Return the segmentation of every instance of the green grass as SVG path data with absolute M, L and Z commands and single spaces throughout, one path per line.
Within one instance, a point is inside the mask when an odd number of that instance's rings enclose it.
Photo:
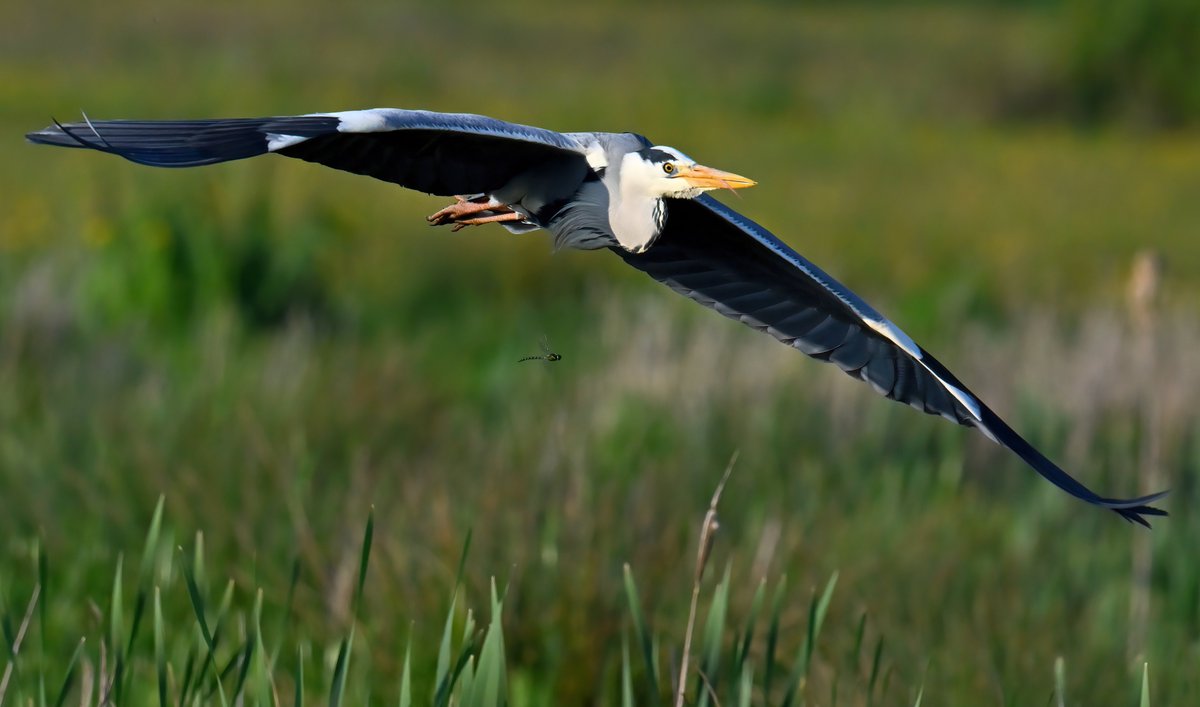
M 1149 134 L 997 119 L 1010 82 L 1041 78 L 1055 59 L 1053 13 L 998 8 L 742 5 L 607 9 L 517 3 L 509 13 L 354 2 L 333 10 L 280 3 L 174 6 L 121 0 L 112 3 L 12 4 L 0 8 L 0 129 L 14 141 L 0 156 L 0 611 L 11 646 L 36 585 L 41 592 L 18 678 L 22 698 L 54 702 L 66 682 L 73 702 L 105 643 L 110 667 L 128 659 L 130 703 L 157 704 L 160 665 L 171 695 L 245 691 L 250 701 L 302 674 L 309 704 L 328 702 L 341 652 L 346 704 L 425 701 L 461 655 L 474 655 L 473 679 L 499 680 L 465 644 L 467 606 L 477 627 L 492 621 L 490 577 L 503 597 L 505 679 L 512 704 L 548 704 L 647 698 L 645 674 L 654 671 L 665 703 L 688 610 L 695 521 L 732 452 L 740 451 L 711 565 L 730 574 L 720 652 L 724 704 L 740 704 L 747 653 L 752 699 L 785 694 L 801 655 L 810 703 L 935 704 L 1043 704 L 1056 689 L 1079 703 L 1136 702 L 1146 659 L 1154 665 L 1154 701 L 1174 705 L 1197 693 L 1200 573 L 1191 563 L 1200 450 L 1196 366 L 1200 142 L 1188 131 Z M 1173 514 L 1148 535 L 1059 494 L 978 435 L 885 402 L 840 374 L 678 298 L 600 253 L 551 253 L 545 238 L 484 229 L 452 235 L 422 223 L 441 201 L 305 164 L 269 159 L 189 171 L 154 171 L 102 156 L 17 145 L 18 136 L 55 118 L 285 114 L 372 105 L 468 110 L 564 129 L 634 129 L 762 183 L 734 203 L 878 305 L 1047 453 L 1099 490 L 1125 495 L 1158 474 Z M 1132 254 L 1152 246 L 1169 259 L 1158 328 L 1145 334 L 1124 316 L 1124 286 Z M 1133 544 L 1147 537 L 1154 564 L 1143 585 L 1130 579 Z M 368 581 L 360 582 L 362 523 L 375 506 Z M 814 605 L 836 571 L 819 639 L 807 637 Z M 546 335 L 562 362 L 517 364 Z M 625 563 L 637 578 L 641 629 L 628 609 Z M 157 539 L 138 555 L 159 498 L 166 500 Z M 224 631 L 212 662 L 197 616 Z M 1148 619 L 1131 625 L 1131 594 L 1150 595 Z M 748 649 L 738 647 L 757 605 L 763 616 Z M 436 666 L 446 626 L 455 648 Z M 468 565 L 457 568 L 468 531 L 474 531 Z
M 255 589 L 250 607 L 246 589 L 237 590 L 230 578 L 215 611 L 208 603 L 205 579 L 213 569 L 205 560 L 200 534 L 189 558 L 183 547 L 170 554 L 163 546 L 161 499 L 146 538 L 142 567 L 159 564 L 139 578 L 128 637 L 124 632 L 121 564 L 118 559 L 109 614 L 93 608 L 99 635 L 93 647 L 82 637 L 68 661 L 54 705 L 151 704 L 165 705 L 296 704 L 324 700 L 332 707 L 344 704 L 413 703 L 412 634 L 406 641 L 397 693 L 382 688 L 370 669 L 358 669 L 353 658 L 357 627 L 381 626 L 358 606 L 366 586 L 374 532 L 374 515 L 369 515 L 362 538 L 351 621 L 341 638 L 328 645 L 324 665 L 316 666 L 319 679 L 305 678 L 310 645 L 301 628 L 289 625 L 290 599 L 280 607 L 280 633 L 264 640 L 264 588 Z M 646 623 L 634 579 L 627 565 L 624 578 L 632 630 L 645 662 L 641 671 L 630 658 L 628 632 L 623 633 L 620 664 L 605 666 L 620 675 L 621 704 L 720 704 L 748 707 L 757 702 L 790 706 L 825 701 L 873 704 L 877 694 L 887 695 L 890 667 L 880 683 L 884 639 L 880 635 L 872 652 L 863 642 L 866 614 L 859 622 L 852 651 L 845 659 L 824 662 L 824 680 L 813 673 L 814 661 L 837 581 L 835 572 L 821 593 L 811 596 L 802 643 L 785 681 L 771 680 L 788 666 L 777 650 L 786 616 L 781 599 L 786 583 L 778 582 L 765 636 L 755 634 L 766 587 L 760 582 L 742 629 L 727 638 L 731 573 L 728 566 L 705 604 L 703 638 L 697 645 L 685 640 L 683 650 L 696 650 L 694 688 L 690 670 L 684 683 L 666 682 L 659 667 L 666 654 L 673 663 L 680 654 L 666 642 L 677 632 L 659 634 Z M 503 625 L 503 598 L 493 578 L 488 596 L 489 621 L 481 627 L 471 611 L 457 611 L 461 573 L 454 584 L 428 693 L 431 706 L 495 707 L 543 702 L 511 686 Z M 42 561 L 24 617 L 3 616 L 9 657 L 0 684 L 0 704 L 47 704 L 46 686 L 59 664 L 44 648 L 47 629 L 44 616 L 46 575 Z M 152 641 L 139 640 L 139 628 L 152 581 Z M 1063 658 L 1054 660 L 1055 696 L 1064 705 L 1067 693 Z M 693 589 L 697 596 L 704 584 L 707 553 L 698 560 Z M 295 642 L 296 668 L 291 672 L 280 649 L 286 640 Z M 1143 664 L 1140 705 L 1149 707 L 1148 664 Z M 35 634 L 44 647 L 32 657 L 28 646 Z M 469 536 L 460 561 L 460 573 L 467 559 Z M 924 687 L 916 689 L 915 705 L 921 705 Z M 697 620 L 693 607 L 687 633 Z M 455 644 L 454 633 L 461 624 L 461 640 Z M 701 546 L 712 548 L 706 536 L 701 535 Z M 869 672 L 862 671 L 869 654 Z

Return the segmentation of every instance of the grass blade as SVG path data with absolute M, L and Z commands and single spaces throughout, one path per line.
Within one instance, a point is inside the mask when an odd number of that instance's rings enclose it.
M 246 681 L 249 675 L 249 669 L 254 657 L 255 646 L 257 642 L 256 637 L 252 636 L 245 642 L 243 650 L 239 652 L 241 658 L 237 680 L 235 684 L 232 698 L 236 704 L 241 701 L 241 696 L 245 687 Z
M 65 676 L 57 698 L 55 702 L 55 707 L 62 707 L 65 703 L 65 699 L 73 684 L 75 673 L 75 669 L 83 649 L 86 642 L 86 638 L 81 638 L 69 662 Z
M 707 615 L 704 635 L 701 645 L 701 657 L 700 668 L 702 679 L 697 679 L 697 706 L 707 707 L 710 700 L 710 692 L 715 690 L 720 684 L 720 664 L 721 650 L 728 607 L 729 590 L 731 570 L 728 564 L 723 578 L 717 587 Z M 707 690 L 702 680 L 708 683 Z
M 455 681 L 465 665 L 465 659 L 468 641 L 473 629 L 469 611 L 466 627 L 464 631 L 463 652 L 451 673 L 452 645 L 452 631 L 458 593 L 462 580 L 473 534 L 472 530 L 468 530 L 461 551 L 451 596 L 451 602 L 447 615 L 440 645 L 434 683 L 435 687 L 433 702 L 434 707 L 443 707 L 447 705 Z
M 330 697 L 330 707 L 339 707 L 344 699 L 346 680 L 352 653 L 358 617 L 368 569 L 373 538 L 374 520 L 374 512 L 373 507 L 368 516 L 361 549 L 358 578 L 352 616 L 352 623 L 348 634 L 341 644 L 336 664 Z
M 206 656 L 205 665 L 212 669 L 222 707 L 227 707 L 228 703 L 222 684 L 220 672 L 216 664 L 215 653 L 215 641 L 205 616 L 204 601 L 188 563 L 185 562 L 181 564 L 190 601 L 206 647 Z M 204 673 L 202 668 L 201 677 Z M 227 594 L 232 593 L 227 590 Z
M 182 705 L 187 704 L 187 699 L 193 685 L 193 680 L 198 680 L 199 676 L 196 672 L 196 654 L 194 650 L 189 647 L 185 660 L 184 667 L 184 672 L 179 691 L 178 704 Z
M 340 645 L 331 686 L 329 703 L 330 707 L 339 707 L 344 696 L 345 680 L 348 668 L 349 658 L 353 636 L 353 626 L 349 635 L 343 639 Z
M 747 662 L 742 662 L 741 667 L 738 695 L 737 693 L 738 698 L 736 703 L 737 707 L 751 707 L 753 690 L 753 668 L 751 663 Z
M 151 576 L 158 553 L 165 500 L 165 495 L 160 495 L 151 519 L 150 525 L 144 542 L 138 577 L 138 586 L 128 639 L 123 650 L 119 642 L 113 642 L 117 652 L 112 687 L 112 701 L 117 704 L 121 704 L 125 679 L 125 670 L 129 655 L 131 655 L 137 638 L 151 586 Z
M 808 630 L 803 652 L 803 671 L 805 678 L 809 675 L 812 657 L 815 651 L 816 643 L 837 583 L 838 573 L 834 571 L 819 600 L 815 604 L 811 604 L 809 617 Z
M 412 637 L 411 628 L 405 651 L 402 672 L 400 690 L 399 707 L 411 707 L 412 698 L 411 693 L 411 668 L 410 664 Z
M 790 707 L 796 696 L 802 692 L 807 683 L 812 657 L 815 651 L 815 647 L 833 592 L 838 576 L 836 571 L 831 577 L 820 598 L 813 596 L 809 608 L 809 619 L 806 637 L 800 653 L 793 668 L 789 681 L 788 688 L 781 707 Z
M 46 636 L 48 632 L 48 624 L 46 620 L 46 616 L 50 595 L 48 584 L 48 565 L 47 554 L 39 541 L 34 546 L 34 553 L 37 565 L 38 582 L 42 590 L 42 599 L 38 605 L 38 664 L 42 666 L 46 665 Z M 47 703 L 46 698 L 45 675 L 44 670 L 38 670 L 38 707 L 46 707 Z
M 1150 707 L 1149 677 L 1148 672 L 1148 662 L 1144 662 L 1143 666 L 1140 699 L 1140 707 Z
M 374 510 L 373 506 L 369 513 L 361 550 L 358 582 L 353 610 L 353 616 L 357 619 L 363 593 L 373 539 L 374 519 Z
M 864 611 L 860 616 L 856 631 L 852 652 L 850 655 L 850 664 L 857 668 L 860 662 L 862 646 L 865 638 L 865 627 L 868 613 Z
M 756 624 L 764 600 L 766 581 L 764 577 L 760 582 L 751 603 L 751 607 L 740 642 L 736 649 L 734 659 L 734 670 L 739 673 L 748 656 L 755 632 Z
M 1066 693 L 1065 684 L 1065 662 L 1061 655 L 1056 657 L 1054 665 L 1055 691 L 1057 707 L 1065 707 L 1065 697 Z
M 239 645 L 220 670 L 219 675 L 222 682 L 226 681 L 234 674 L 234 670 L 242 665 L 241 658 L 243 657 L 247 647 L 247 641 Z M 211 699 L 216 690 L 216 686 L 214 684 L 205 695 L 205 699 Z M 237 696 L 235 695 L 233 700 L 237 701 Z
M 304 691 L 305 693 L 304 664 L 305 644 L 301 644 L 297 649 L 297 661 L 295 679 L 294 707 L 304 707 Z
M 0 616 L 0 632 L 2 632 L 9 657 L 12 658 L 12 649 L 15 639 L 15 634 L 12 620 L 12 616 L 8 607 L 8 603 L 4 595 L 4 588 L 0 582 L 0 612 L 2 612 L 2 616 Z
M 622 661 L 621 684 L 621 703 L 622 707 L 634 707 L 632 681 L 627 632 L 622 632 Z
M 0 680 L 0 707 L 3 706 L 8 687 L 20 653 L 20 649 L 38 603 L 41 596 L 41 585 L 35 585 L 24 616 L 12 642 L 10 651 L 11 657 Z
M 653 639 L 646 627 L 642 612 L 640 601 L 630 566 L 625 563 L 624 570 L 624 585 L 634 627 L 636 637 L 641 645 L 648 681 L 652 687 L 650 691 L 652 705 L 661 705 L 659 690 L 661 684 L 657 670 L 653 647 Z
M 273 704 L 273 679 L 272 674 L 274 663 L 274 655 L 269 660 L 263 643 L 261 626 L 263 605 L 263 592 L 260 588 L 257 593 L 253 616 L 253 627 L 255 638 L 255 654 L 253 687 L 256 699 L 260 705 L 269 706 Z
M 460 555 L 459 562 L 456 573 L 454 587 L 455 593 L 461 585 L 466 562 L 471 544 L 473 533 L 473 529 L 468 529 Z
M 465 698 L 464 704 L 479 707 L 499 707 L 506 702 L 505 695 L 507 691 L 505 668 L 505 655 L 501 617 L 502 608 L 493 578 L 491 586 L 491 619 L 478 658 L 471 690 L 463 693 Z
M 873 701 L 874 690 L 879 674 L 884 643 L 884 639 L 881 635 L 877 642 L 873 657 L 867 692 L 867 706 L 870 707 Z
M 279 617 L 279 621 L 275 635 L 275 640 L 270 655 L 269 665 L 273 666 L 277 664 L 279 654 L 293 617 L 295 591 L 299 581 L 301 569 L 300 558 L 296 557 L 293 561 L 289 584 L 283 610 Z
M 154 591 L 153 614 L 153 629 L 155 649 L 155 658 L 158 694 L 160 707 L 169 707 L 167 679 L 167 667 L 165 655 L 165 644 L 163 618 L 161 606 L 161 593 L 159 588 L 155 587 Z
M 139 571 L 139 583 L 147 582 L 150 577 L 158 551 L 162 520 L 165 501 L 165 495 L 160 495 L 154 511 L 144 544 Z
M 461 669 L 457 678 L 458 695 L 459 697 L 458 703 L 467 707 L 475 707 L 469 703 L 468 698 L 473 695 L 476 670 L 475 669 L 475 657 L 464 653 L 465 661 Z
M 451 602 L 445 622 L 435 672 L 435 690 L 433 704 L 439 707 L 446 705 L 450 690 L 449 674 L 451 657 L 453 620 L 457 599 L 457 589 L 452 596 Z
M 779 579 L 772 599 L 771 620 L 768 628 L 763 687 L 763 692 L 768 702 L 771 692 L 771 687 L 776 669 L 776 656 L 782 607 L 782 602 L 786 588 L 786 575 Z
M 194 545 L 192 555 L 192 569 L 194 580 L 203 593 L 207 593 L 209 589 L 209 585 L 205 566 L 204 535 L 202 531 L 197 531 L 195 534 Z
M 111 591 L 109 615 L 109 641 L 114 650 L 120 651 L 121 641 L 121 636 L 124 632 L 123 599 L 123 552 L 118 557 Z
M 194 683 L 195 690 L 199 692 L 204 679 L 208 673 L 210 663 L 218 679 L 208 689 L 204 696 L 206 700 L 211 698 L 215 691 L 221 687 L 221 682 L 228 677 L 240 651 L 230 658 L 225 667 L 218 672 L 215 657 L 221 644 L 225 619 L 228 615 L 232 604 L 234 590 L 235 586 L 233 580 L 229 580 L 226 584 L 219 604 L 211 625 L 211 642 L 204 642 L 203 648 L 212 654 L 214 660 L 202 662 Z
M 468 609 L 466 613 L 461 641 L 460 652 L 463 653 L 473 651 L 477 642 L 476 629 L 476 625 L 473 611 Z

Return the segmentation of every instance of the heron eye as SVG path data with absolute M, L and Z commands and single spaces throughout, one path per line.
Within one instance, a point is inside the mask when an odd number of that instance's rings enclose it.
M 675 168 L 673 164 L 668 162 L 669 163 L 664 163 L 662 168 L 665 173 L 670 174 L 674 172 Z

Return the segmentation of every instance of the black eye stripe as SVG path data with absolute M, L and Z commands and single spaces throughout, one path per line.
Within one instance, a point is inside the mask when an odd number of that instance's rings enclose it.
M 640 151 L 640 154 L 644 155 L 645 159 L 653 163 L 661 163 L 671 161 L 675 159 L 675 156 L 663 150 L 652 148 L 651 148 Z

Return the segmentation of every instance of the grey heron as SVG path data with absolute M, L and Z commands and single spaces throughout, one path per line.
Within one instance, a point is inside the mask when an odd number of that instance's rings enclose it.
M 739 189 L 756 184 L 746 177 L 700 165 L 677 149 L 655 144 L 635 133 L 562 133 L 476 115 L 393 109 L 372 109 L 283 117 L 174 121 L 106 120 L 54 125 L 26 136 L 31 142 L 109 152 L 140 164 L 162 167 L 200 166 L 271 153 L 313 162 L 456 200 L 427 219 L 432 223 L 461 227 L 497 222 L 515 234 L 545 228 L 557 247 L 611 251 L 630 265 L 685 296 L 769 335 L 866 383 L 881 395 L 979 431 L 1015 454 L 1048 481 L 1082 501 L 1114 511 L 1126 520 L 1150 527 L 1146 517 L 1167 515 L 1151 505 L 1167 492 L 1128 499 L 1101 497 L 1056 465 L 1011 428 L 938 361 L 878 311 L 762 227 L 704 193 L 719 188 Z

